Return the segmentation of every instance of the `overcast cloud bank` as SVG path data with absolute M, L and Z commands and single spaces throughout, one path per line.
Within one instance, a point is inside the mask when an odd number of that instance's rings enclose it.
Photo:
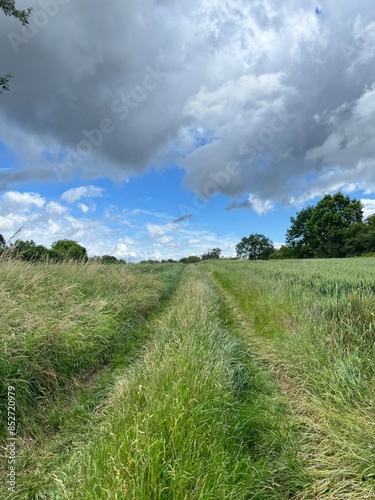
M 1 171 L 1 189 L 10 189 L 14 182 L 61 178 L 66 179 L 78 173 L 85 179 L 107 176 L 118 181 L 145 171 L 150 163 L 161 167 L 175 163 L 186 170 L 185 183 L 200 196 L 215 172 L 224 171 L 228 163 L 236 162 L 241 170 L 224 186 L 217 185 L 217 190 L 240 200 L 230 206 L 271 209 L 275 201 L 285 204 L 300 203 L 317 195 L 339 189 L 364 189 L 369 193 L 375 192 L 375 76 L 375 18 L 370 1 L 331 1 L 318 8 L 315 2 L 291 0 L 287 5 L 273 0 L 250 2 L 243 0 L 186 2 L 167 0 L 114 1 L 104 6 L 99 0 L 63 1 L 48 2 L 18 1 L 19 8 L 34 7 L 30 28 L 24 28 L 13 19 L 1 16 L 1 37 L 0 52 L 3 68 L 14 73 L 12 91 L 1 97 L 0 130 L 3 143 L 19 157 L 21 168 Z

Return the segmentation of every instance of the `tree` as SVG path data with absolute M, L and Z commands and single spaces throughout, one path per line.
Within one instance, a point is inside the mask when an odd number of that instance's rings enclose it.
M 375 215 L 372 215 L 365 220 L 367 221 L 354 224 L 346 231 L 345 238 L 344 251 L 347 256 L 357 256 L 373 252 L 375 252 Z
M 311 234 L 308 223 L 313 214 L 314 208 L 313 206 L 309 206 L 297 213 L 296 218 L 292 217 L 290 218 L 292 225 L 286 234 L 286 242 L 288 247 L 292 248 L 295 254 L 299 258 L 308 258 L 313 256 L 313 252 L 310 244 Z
M 23 260 L 30 261 L 35 261 L 42 260 L 49 255 L 49 250 L 42 245 L 38 245 L 32 240 L 25 240 L 27 241 L 20 240 L 16 240 L 11 246 L 11 254 Z
M 345 256 L 345 242 L 348 237 L 348 233 L 354 225 L 362 223 L 363 215 L 363 207 L 360 201 L 355 199 L 351 200 L 349 196 L 345 196 L 341 191 L 333 195 L 327 194 L 318 202 L 316 206 L 310 206 L 305 209 L 300 211 L 295 218 L 291 218 L 292 227 L 287 231 L 286 237 L 286 241 L 289 246 L 294 249 L 297 256 L 302 258 L 311 257 L 341 257 Z
M 191 256 L 182 258 L 178 261 L 187 264 L 195 263 L 200 262 L 200 258 L 198 256 L 192 255 Z
M 86 249 L 75 241 L 66 239 L 64 240 L 59 240 L 53 243 L 51 247 L 51 257 L 60 260 L 80 260 L 87 259 L 87 253 Z
M 203 260 L 216 259 L 220 259 L 221 254 L 222 250 L 219 248 L 215 248 L 203 254 L 201 258 Z
M 282 245 L 279 249 L 274 251 L 270 256 L 269 258 L 272 259 L 291 259 L 295 257 L 295 254 L 292 248 Z
M 0 9 L 8 16 L 12 16 L 19 20 L 22 24 L 23 25 L 28 25 L 28 19 L 31 13 L 32 9 L 28 8 L 26 11 L 17 9 L 15 5 L 15 0 L 0 0 Z
M 10 89 L 9 85 L 9 81 L 13 78 L 13 74 L 11 73 L 9 73 L 3 76 L 0 76 L 0 94 L 1 94 L 5 91 L 9 91 Z
M 264 235 L 258 233 L 254 233 L 246 237 L 242 238 L 240 242 L 236 246 L 237 258 L 247 259 L 251 260 L 268 259 L 274 250 L 274 247 L 272 241 Z
M 367 217 L 366 221 L 364 222 L 368 225 L 374 229 L 375 229 L 375 213 Z
M 24 26 L 28 24 L 28 19 L 31 13 L 32 9 L 30 8 L 26 10 L 20 10 L 16 8 L 15 4 L 15 0 L 0 0 L 0 9 L 8 16 L 12 16 L 19 20 Z M 9 82 L 13 76 L 12 72 L 0 77 L 0 95 L 4 92 L 9 90 Z
M 120 262 L 116 257 L 108 255 L 105 255 L 100 258 L 100 262 L 104 264 L 116 264 Z
M 5 248 L 6 245 L 6 241 L 2 234 L 0 234 L 0 248 Z

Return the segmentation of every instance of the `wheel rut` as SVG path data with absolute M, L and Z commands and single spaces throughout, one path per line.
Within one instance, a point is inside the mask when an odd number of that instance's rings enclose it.
M 243 339 L 247 342 L 254 356 L 271 372 L 278 384 L 280 391 L 286 398 L 301 430 L 302 439 L 301 458 L 305 465 L 306 471 L 311 481 L 310 486 L 301 493 L 294 497 L 299 500 L 324 499 L 347 500 L 358 499 L 369 500 L 375 498 L 373 490 L 352 470 L 348 470 L 347 464 L 341 460 L 342 451 L 337 441 L 332 439 L 330 419 L 335 418 L 340 419 L 339 413 L 328 418 L 324 404 L 308 392 L 303 382 L 290 374 L 287 364 L 280 359 L 277 352 L 271 342 L 263 337 L 255 329 L 250 318 L 243 313 L 236 299 L 221 284 L 211 270 L 205 270 L 217 288 L 225 305 L 230 311 Z

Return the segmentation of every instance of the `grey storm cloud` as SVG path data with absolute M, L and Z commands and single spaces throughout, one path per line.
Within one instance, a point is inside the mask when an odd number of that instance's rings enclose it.
M 97 0 L 18 0 L 17 8 L 33 7 L 29 28 L 24 28 L 15 20 L 0 14 L 1 33 L 0 40 L 1 74 L 12 71 L 11 91 L 0 96 L 0 131 L 2 143 L 18 157 L 19 167 L 0 166 L 0 188 L 5 189 L 19 181 L 67 179 L 78 174 L 85 179 L 104 177 L 121 180 L 146 170 L 149 165 L 164 167 L 174 163 L 185 169 L 184 183 L 202 197 L 209 197 L 218 191 L 235 198 L 245 194 L 251 197 L 244 207 L 273 207 L 272 202 L 297 203 L 329 190 L 363 188 L 370 193 L 375 191 L 375 13 L 370 0 L 330 0 L 319 6 L 314 2 L 263 0 L 252 2 L 244 0 L 141 0 L 104 2 Z M 228 168 L 229 163 L 237 165 L 237 169 Z
M 259 199 L 254 195 L 250 194 L 248 199 L 242 201 L 234 200 L 231 203 L 226 209 L 227 211 L 234 210 L 244 208 L 250 209 L 254 211 L 259 215 L 261 215 L 273 209 L 274 205 L 272 201 Z

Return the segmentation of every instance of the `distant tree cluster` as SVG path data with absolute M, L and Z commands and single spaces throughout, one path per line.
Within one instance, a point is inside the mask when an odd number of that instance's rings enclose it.
M 219 248 L 213 248 L 200 256 L 196 255 L 192 255 L 182 258 L 177 261 L 173 259 L 164 260 L 156 260 L 150 259 L 139 262 L 143 264 L 158 263 L 172 263 L 178 262 L 186 264 L 196 263 L 207 260 L 212 259 L 221 259 L 222 250 Z
M 53 259 L 60 260 L 87 260 L 87 252 L 85 248 L 76 242 L 72 240 L 58 240 L 52 244 L 50 254 Z
M 201 260 L 220 259 L 221 255 L 222 252 L 220 248 L 215 248 L 205 253 L 201 256 Z
M 219 248 L 212 248 L 214 249 L 208 251 L 200 256 L 192 255 L 181 259 L 178 261 L 186 264 L 195 263 L 202 261 L 213 259 L 220 259 L 221 257 L 222 250 Z
M 147 264 L 152 263 L 173 263 L 179 262 L 185 264 L 191 264 L 210 259 L 220 259 L 222 251 L 220 248 L 214 248 L 208 251 L 200 256 L 194 255 L 187 256 L 180 259 L 178 261 L 173 259 L 164 260 L 156 260 L 150 259 L 141 261 L 142 264 L 147 263 Z
M 257 260 L 261 259 L 262 260 L 268 259 L 275 250 L 272 241 L 268 238 L 262 234 L 254 233 L 248 236 L 250 237 L 245 237 L 238 243 L 236 247 L 237 257 L 242 259 Z
M 25 261 L 44 261 L 47 259 L 52 262 L 71 261 L 85 261 L 92 260 L 107 264 L 125 263 L 125 261 L 120 260 L 113 256 L 106 255 L 99 257 L 88 258 L 86 248 L 75 241 L 66 239 L 56 241 L 52 244 L 50 249 L 42 245 L 38 245 L 32 240 L 25 241 L 18 239 L 14 242 L 7 244 L 5 238 L 0 233 L 0 253 L 3 257 L 16 258 Z
M 339 192 L 334 195 L 326 195 L 314 206 L 309 206 L 297 213 L 296 217 L 291 218 L 291 228 L 287 231 L 286 238 L 287 246 L 291 248 L 296 258 L 308 258 L 319 257 L 323 258 L 356 256 L 375 251 L 375 214 L 363 221 L 363 206 L 361 202 Z
M 138 263 L 143 264 L 153 264 L 158 263 L 156 264 L 165 263 L 176 263 L 177 261 L 173 259 L 165 259 L 161 260 L 149 259 L 147 260 L 143 260 Z
M 363 206 L 361 202 L 344 195 L 341 191 L 333 195 L 327 194 L 314 206 L 309 206 L 297 213 L 296 217 L 291 217 L 291 225 L 286 234 L 286 244 L 276 251 L 272 243 L 265 235 L 254 233 L 248 237 L 244 237 L 236 247 L 237 257 L 250 260 L 269 259 L 312 258 L 328 258 L 349 257 L 367 255 L 375 252 L 375 213 L 364 221 L 363 214 Z
M 188 264 L 200 262 L 201 258 L 200 257 L 195 255 L 190 255 L 192 256 L 185 257 L 180 259 L 179 262 L 186 264 Z

